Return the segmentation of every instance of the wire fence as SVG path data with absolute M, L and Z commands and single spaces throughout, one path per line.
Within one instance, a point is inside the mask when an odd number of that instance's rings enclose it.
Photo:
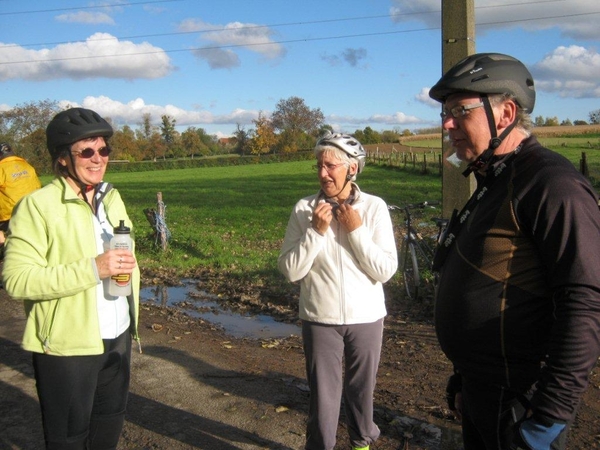
M 384 146 L 378 146 L 368 149 L 366 147 L 368 163 L 378 165 L 386 165 L 416 172 L 422 174 L 436 174 L 441 176 L 443 164 L 443 155 L 441 150 L 419 147 L 412 147 L 399 144 L 388 144 Z
M 369 164 L 390 166 L 421 174 L 432 174 L 441 176 L 443 168 L 443 154 L 440 149 L 436 149 L 421 147 L 414 147 L 398 144 L 384 144 L 380 146 L 369 146 L 365 148 L 367 152 L 367 161 Z M 578 161 L 572 158 L 571 161 L 580 172 L 587 177 L 597 190 L 600 190 L 600 150 L 581 151 Z

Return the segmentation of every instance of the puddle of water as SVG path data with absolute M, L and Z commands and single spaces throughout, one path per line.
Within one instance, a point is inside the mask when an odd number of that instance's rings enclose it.
M 158 305 L 176 308 L 193 317 L 200 318 L 223 328 L 226 333 L 237 338 L 282 338 L 301 334 L 300 326 L 275 321 L 272 317 L 265 315 L 247 315 L 236 313 L 223 309 L 216 296 L 198 289 L 196 280 L 182 280 L 183 285 L 174 287 L 160 286 L 147 287 L 140 290 L 140 301 Z

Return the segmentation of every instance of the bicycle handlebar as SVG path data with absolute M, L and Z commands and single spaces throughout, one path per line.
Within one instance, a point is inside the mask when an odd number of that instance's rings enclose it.
M 402 207 L 395 205 L 392 204 L 388 205 L 388 209 L 391 210 L 404 210 L 408 208 L 409 209 L 423 209 L 427 207 L 433 207 L 441 205 L 441 202 L 437 201 L 424 201 L 424 202 L 413 204 L 406 204 L 406 205 Z

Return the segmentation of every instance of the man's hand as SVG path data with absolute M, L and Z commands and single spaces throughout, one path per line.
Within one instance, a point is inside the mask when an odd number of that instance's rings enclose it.
M 454 413 L 458 420 L 462 420 L 462 379 L 460 373 L 455 373 L 449 377 L 446 389 L 446 398 L 448 405 L 449 409 Z

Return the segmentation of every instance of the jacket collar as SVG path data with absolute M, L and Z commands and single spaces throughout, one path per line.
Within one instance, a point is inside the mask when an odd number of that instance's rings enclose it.
M 53 179 L 51 183 L 61 190 L 63 193 L 63 197 L 64 201 L 72 201 L 81 200 L 78 195 L 73 189 L 71 185 L 67 182 L 66 178 L 61 176 Z M 102 182 L 96 186 L 96 202 L 100 203 L 104 197 L 112 188 L 112 184 L 106 182 Z
M 355 182 L 351 182 L 352 189 L 352 193 L 347 203 L 354 204 L 359 203 L 361 199 L 360 200 L 361 192 L 359 186 Z M 320 189 L 313 199 L 314 207 L 321 200 L 327 200 L 322 190 Z

